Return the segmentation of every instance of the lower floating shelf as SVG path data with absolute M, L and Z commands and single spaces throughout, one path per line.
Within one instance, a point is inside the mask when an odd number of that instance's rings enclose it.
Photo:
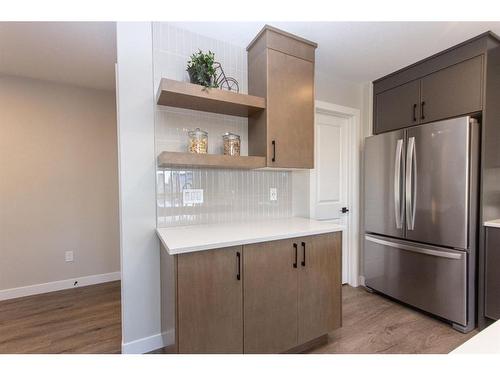
M 213 154 L 199 154 L 163 151 L 158 157 L 158 167 L 162 168 L 173 167 L 196 167 L 229 169 L 257 169 L 266 167 L 266 158 L 258 156 L 232 156 Z

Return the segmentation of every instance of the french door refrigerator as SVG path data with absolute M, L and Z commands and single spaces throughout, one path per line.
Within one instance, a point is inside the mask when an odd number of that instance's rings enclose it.
M 442 318 L 452 323 L 455 329 L 466 332 L 475 327 L 475 294 L 474 290 L 477 214 L 477 180 L 479 145 L 479 124 L 468 116 L 412 127 L 366 138 L 364 157 L 364 200 L 365 224 L 364 257 L 365 283 L 367 287 Z

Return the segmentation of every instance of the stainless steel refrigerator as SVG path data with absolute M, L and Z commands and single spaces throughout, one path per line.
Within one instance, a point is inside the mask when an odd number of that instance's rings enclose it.
M 477 233 L 479 126 L 477 121 L 468 116 L 416 126 L 366 138 L 364 157 L 364 203 L 365 221 L 364 266 L 365 282 L 367 287 L 452 322 L 454 327 L 466 333 L 475 327 L 475 260 Z

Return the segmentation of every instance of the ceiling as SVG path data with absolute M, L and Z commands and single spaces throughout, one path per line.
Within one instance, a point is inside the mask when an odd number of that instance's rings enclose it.
M 374 80 L 477 35 L 483 32 L 490 30 L 500 35 L 500 22 L 266 22 L 269 24 L 318 43 L 316 68 L 337 78 L 353 82 L 364 82 Z M 246 47 L 262 27 L 265 22 L 175 22 L 177 26 L 194 32 L 241 46 Z
M 353 82 L 371 81 L 488 30 L 500 34 L 500 22 L 267 22 L 272 25 L 319 43 L 316 69 L 337 79 Z M 115 22 L 0 22 L 0 73 L 61 82 L 86 87 L 111 90 L 115 88 L 114 66 L 116 59 L 116 39 Z M 210 37 L 246 47 L 266 22 L 176 22 L 177 26 Z
M 97 89 L 115 90 L 116 35 L 115 23 L 111 22 L 0 22 L 0 73 L 59 82 Z

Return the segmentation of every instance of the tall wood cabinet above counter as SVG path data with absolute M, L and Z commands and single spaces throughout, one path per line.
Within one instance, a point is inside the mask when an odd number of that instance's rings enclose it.
M 248 54 L 248 90 L 249 94 L 266 98 L 266 108 L 262 111 L 249 118 L 248 135 L 249 156 L 266 156 L 267 167 L 284 168 L 314 168 L 314 74 L 315 52 L 318 44 L 266 25 L 247 48 Z
M 374 126 L 373 133 L 377 134 L 416 125 L 478 112 L 483 110 L 485 102 L 486 78 L 486 72 L 488 51 L 499 45 L 499 41 L 492 33 L 485 33 L 467 41 L 373 82 L 374 102 Z

